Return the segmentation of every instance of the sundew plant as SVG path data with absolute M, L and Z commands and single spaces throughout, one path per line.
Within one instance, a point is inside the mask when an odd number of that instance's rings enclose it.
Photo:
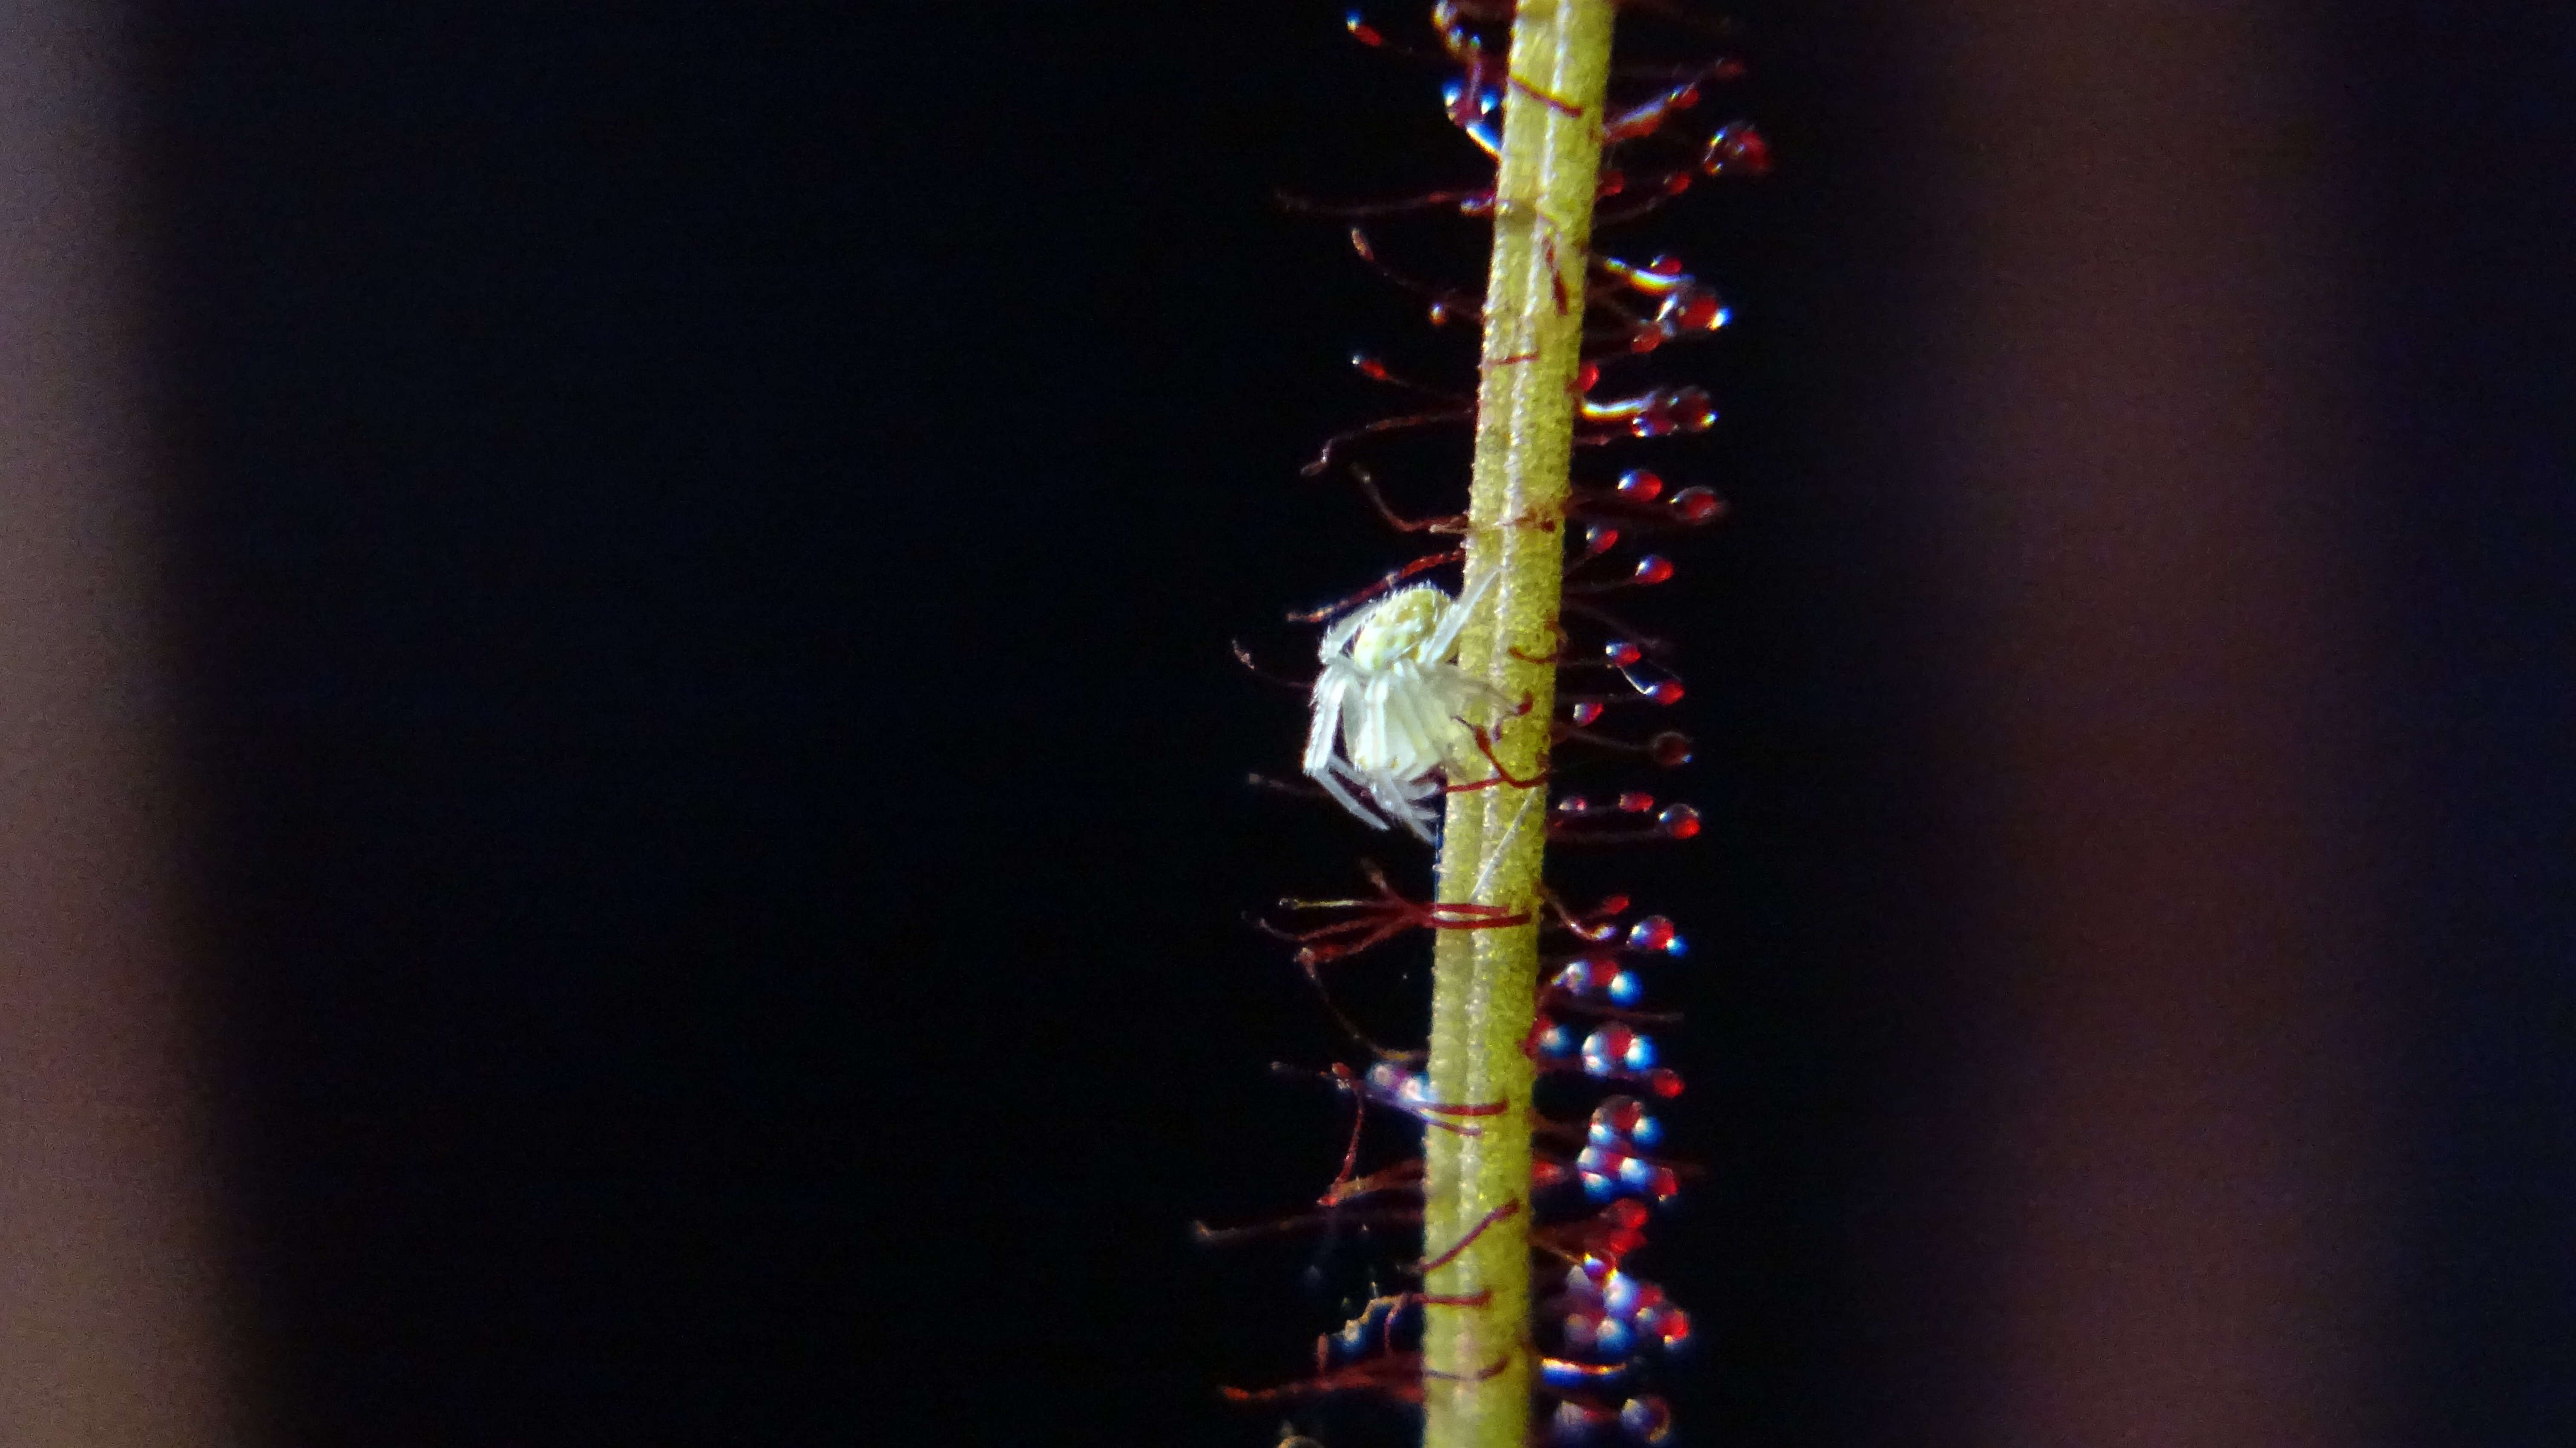
M 1417 1408 L 1429 1448 L 1520 1448 L 1532 1442 L 1662 1443 L 1674 1429 L 1656 1382 L 1692 1333 L 1687 1313 L 1626 1264 L 1693 1171 L 1661 1154 L 1661 1114 L 1683 1091 L 1655 1044 L 1679 1019 L 1657 1007 L 1653 967 L 1685 952 L 1678 927 L 1623 896 L 1575 901 L 1550 888 L 1549 846 L 1671 842 L 1698 834 L 1699 816 L 1616 777 L 1687 764 L 1692 746 L 1678 731 L 1632 722 L 1682 697 L 1668 644 L 1622 620 L 1620 592 L 1664 582 L 1674 565 L 1646 546 L 1722 515 L 1714 492 L 1667 484 L 1629 456 L 1641 442 L 1710 429 L 1717 412 L 1704 390 L 1669 379 L 1666 348 L 1720 331 L 1729 311 L 1679 256 L 1620 257 L 1603 241 L 1706 178 L 1764 171 L 1766 148 L 1749 124 L 1695 125 L 1739 68 L 1711 26 L 1663 5 L 1592 0 L 1439 0 L 1418 26 L 1350 16 L 1357 40 L 1436 70 L 1446 122 L 1492 163 L 1491 184 L 1379 202 L 1294 201 L 1294 209 L 1349 224 L 1351 245 L 1382 280 L 1418 294 L 1434 320 L 1482 328 L 1473 393 L 1408 382 L 1364 356 L 1359 370 L 1427 402 L 1328 439 L 1306 472 L 1358 489 L 1399 538 L 1432 546 L 1352 598 L 1293 618 L 1320 630 L 1301 778 L 1285 786 L 1349 817 L 1372 855 L 1353 862 L 1348 898 L 1284 900 L 1263 928 L 1289 943 L 1353 1050 L 1321 1070 L 1354 1112 L 1348 1149 L 1323 1197 L 1297 1216 L 1200 1232 L 1212 1243 L 1303 1232 L 1363 1244 L 1372 1256 L 1345 1326 L 1318 1339 L 1304 1373 L 1224 1395 L 1289 1420 L 1288 1434 L 1335 1448 L 1366 1419 L 1341 1409 L 1355 1400 Z M 1371 471 L 1372 452 L 1389 436 L 1447 427 L 1473 440 L 1464 511 L 1410 516 Z M 1483 291 L 1413 276 L 1381 254 L 1367 227 L 1383 222 L 1489 228 L 1491 258 Z M 1427 943 L 1434 968 L 1428 1031 L 1360 1019 L 1335 990 L 1341 975 Z M 1687 62 L 1613 63 L 1614 24 L 1625 18 L 1688 39 L 1701 53 Z M 1612 781 L 1599 798 L 1570 792 L 1559 779 L 1579 760 L 1581 778 Z M 1431 479 L 1407 479 L 1406 497 L 1436 498 Z

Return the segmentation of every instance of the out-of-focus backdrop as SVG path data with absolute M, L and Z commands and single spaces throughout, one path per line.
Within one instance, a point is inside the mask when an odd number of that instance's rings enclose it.
M 1344 1050 L 1291 966 L 1242 917 L 1408 851 L 1241 781 L 1292 767 L 1303 707 L 1236 668 L 1229 639 L 1291 666 L 1311 636 L 1279 621 L 1410 556 L 1340 484 L 1295 475 L 1321 436 L 1393 405 L 1341 363 L 1355 348 L 1456 377 L 1468 354 L 1274 191 L 1374 197 L 1474 183 L 1479 162 L 1437 112 L 1438 70 L 1358 47 L 1323 3 L 562 8 L 28 2 L 0 30 L 0 1432 L 8 1445 L 1266 1443 L 1276 1417 L 1227 1413 L 1212 1385 L 1289 1377 L 1332 1312 L 1281 1258 L 1194 1252 L 1184 1224 L 1290 1208 L 1331 1175 L 1345 1122 L 1329 1099 L 1264 1071 Z M 1749 2 L 1732 9 L 1751 73 L 1697 113 L 1762 125 L 1777 175 L 1699 190 L 1614 244 L 1685 252 L 1738 321 L 1667 374 L 1711 387 L 1726 421 L 1652 462 L 1734 505 L 1643 612 L 1683 648 L 1700 842 L 1575 866 L 1582 888 L 1630 887 L 1692 931 L 1680 1136 L 1711 1171 L 1655 1250 L 1704 1339 L 1673 1388 L 1691 1441 L 1778 1445 L 2536 1445 L 2576 1436 L 2576 880 L 2576 515 L 2575 18 L 2548 5 Z M 1409 267 L 1474 284 L 1475 229 L 1434 215 L 1380 228 Z M 1459 481 L 1437 445 L 1388 462 L 1417 501 Z M 1669 59 L 1713 42 L 1640 13 L 1639 43 Z

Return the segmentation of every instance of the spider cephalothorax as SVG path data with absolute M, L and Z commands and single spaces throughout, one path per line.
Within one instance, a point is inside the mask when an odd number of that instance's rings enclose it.
M 1429 583 L 1398 590 L 1337 620 L 1322 638 L 1319 655 L 1323 668 L 1314 685 L 1312 722 L 1302 768 L 1353 815 L 1381 830 L 1393 819 L 1430 842 L 1445 775 L 1477 760 L 1476 729 L 1467 716 L 1497 713 L 1501 695 L 1451 662 L 1468 616 L 1498 575 L 1488 570 L 1456 600 Z M 1367 793 L 1365 804 L 1351 786 Z

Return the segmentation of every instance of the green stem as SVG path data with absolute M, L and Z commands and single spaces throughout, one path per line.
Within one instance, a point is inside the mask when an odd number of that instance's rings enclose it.
M 1614 0 L 1520 0 L 1513 30 L 1497 188 L 1467 547 L 1469 584 L 1498 569 L 1501 575 L 1462 635 L 1459 664 L 1529 710 L 1498 730 L 1494 752 L 1510 782 L 1449 796 L 1437 898 L 1502 906 L 1527 920 L 1512 928 L 1437 931 L 1429 1090 L 1442 1103 L 1508 1103 L 1503 1115 L 1460 1118 L 1478 1133 L 1426 1130 L 1425 1254 L 1435 1260 L 1469 1243 L 1424 1280 L 1429 1306 L 1425 1336 L 1425 1448 L 1525 1448 L 1531 1403 L 1530 1220 L 1532 1061 L 1525 1049 L 1536 1007 L 1539 898 L 1546 806 L 1541 776 L 1549 758 L 1558 616 L 1588 241 L 1597 184 Z

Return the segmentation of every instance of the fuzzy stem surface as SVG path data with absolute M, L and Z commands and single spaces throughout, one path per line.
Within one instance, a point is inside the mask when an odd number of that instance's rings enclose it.
M 1426 1131 L 1425 1257 L 1436 1261 L 1474 1234 L 1471 1243 L 1425 1276 L 1426 1308 L 1425 1448 L 1524 1448 L 1529 1440 L 1533 1366 L 1529 1246 L 1533 1061 L 1525 1049 L 1536 1008 L 1541 874 L 1555 674 L 1565 526 L 1589 239 L 1597 185 L 1613 16 L 1613 0 L 1520 0 L 1513 25 L 1482 353 L 1467 552 L 1467 585 L 1498 569 L 1500 576 L 1462 635 L 1459 664 L 1528 711 L 1499 727 L 1493 749 L 1511 782 L 1449 795 L 1438 872 L 1439 899 L 1503 906 L 1529 920 L 1513 929 L 1437 930 L 1429 1086 L 1437 1102 L 1509 1104 L 1504 1115 L 1478 1118 L 1479 1135 Z

